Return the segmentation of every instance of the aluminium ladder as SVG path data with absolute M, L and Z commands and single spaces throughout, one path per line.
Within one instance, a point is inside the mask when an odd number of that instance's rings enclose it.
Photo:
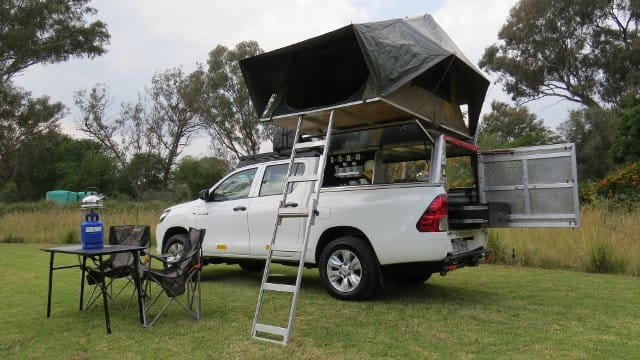
M 252 338 L 286 345 L 289 341 L 294 323 L 295 313 L 305 262 L 305 256 L 311 228 L 317 214 L 317 206 L 323 181 L 325 167 L 327 160 L 334 118 L 334 111 L 331 111 L 324 140 L 299 143 L 304 115 L 299 115 L 293 144 L 282 196 L 277 212 L 275 225 L 266 261 L 252 327 Z M 268 325 L 260 322 L 260 317 L 263 307 L 265 291 L 285 292 L 292 294 L 292 298 L 286 327 Z M 299 253 L 300 257 L 295 285 L 269 282 L 273 253 L 274 251 L 280 252 Z M 277 239 L 278 231 L 283 218 L 306 218 L 302 245 L 288 246 L 279 246 Z M 297 150 L 324 147 L 318 163 L 316 175 L 292 176 Z M 306 196 L 301 207 L 287 207 L 287 200 L 289 185 L 296 182 L 315 182 L 314 192 Z M 275 337 L 283 338 L 280 341 Z

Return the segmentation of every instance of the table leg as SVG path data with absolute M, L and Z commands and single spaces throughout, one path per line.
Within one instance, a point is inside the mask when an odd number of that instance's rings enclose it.
M 139 275 L 139 254 L 136 250 L 134 253 L 134 280 L 138 295 L 138 305 L 140 321 L 146 328 L 146 315 L 144 309 L 144 302 L 142 288 L 142 280 Z
M 84 287 L 85 283 L 84 278 L 85 278 L 86 260 L 87 260 L 86 256 L 83 256 L 82 266 L 81 273 L 81 286 L 80 299 L 79 310 L 82 311 L 83 309 L 83 303 Z
M 53 250 L 50 254 L 49 278 L 48 287 L 48 295 L 47 314 L 47 318 L 51 317 L 50 316 L 51 308 L 51 304 L 52 284 L 53 267 L 54 261 L 54 253 Z
M 107 331 L 108 334 L 111 334 L 110 318 L 109 317 L 108 302 L 107 295 L 106 291 L 107 291 L 105 282 L 105 278 L 102 255 L 99 255 L 99 264 L 101 271 L 101 277 L 100 282 L 104 305 L 105 319 Z

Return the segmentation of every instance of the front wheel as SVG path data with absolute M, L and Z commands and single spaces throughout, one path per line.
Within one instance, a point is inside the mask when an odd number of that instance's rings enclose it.
M 363 300 L 372 296 L 379 284 L 379 276 L 377 263 L 374 252 L 368 244 L 361 239 L 350 236 L 336 238 L 323 249 L 319 263 L 319 270 L 322 283 L 329 294 L 336 298 L 344 300 Z
M 184 233 L 180 233 L 171 236 L 165 243 L 164 248 L 163 254 L 167 255 L 173 255 L 174 259 L 179 258 L 182 254 L 185 245 L 187 241 L 189 241 L 188 235 Z M 163 266 L 167 267 L 169 266 L 166 262 Z

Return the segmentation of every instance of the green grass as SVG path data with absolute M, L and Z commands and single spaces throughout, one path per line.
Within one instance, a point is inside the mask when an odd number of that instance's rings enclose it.
M 77 269 L 59 270 L 54 274 L 54 288 L 51 319 L 46 318 L 48 254 L 37 250 L 46 245 L 28 244 L 0 244 L 0 359 L 145 359 L 309 358 L 365 359 L 369 358 L 462 359 L 627 359 L 636 358 L 640 347 L 640 278 L 621 275 L 607 275 L 488 265 L 456 271 L 445 277 L 436 276 L 423 285 L 384 293 L 367 302 L 346 302 L 333 299 L 324 292 L 315 269 L 305 272 L 292 343 L 287 347 L 252 340 L 249 335 L 261 274 L 245 273 L 236 266 L 213 265 L 205 268 L 202 282 L 204 318 L 198 321 L 193 320 L 177 306 L 172 306 L 153 329 L 146 330 L 139 324 L 135 309 L 111 311 L 113 334 L 106 335 L 101 306 L 82 312 L 78 311 L 79 273 Z M 76 259 L 68 255 L 57 255 L 57 265 L 72 264 Z M 295 269 L 282 267 L 280 271 L 292 277 Z

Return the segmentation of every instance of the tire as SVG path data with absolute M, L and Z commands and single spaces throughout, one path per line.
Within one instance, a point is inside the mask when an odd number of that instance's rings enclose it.
M 345 236 L 336 239 L 331 242 L 323 249 L 319 263 L 320 278 L 325 289 L 332 297 L 343 300 L 364 300 L 370 298 L 378 287 L 380 281 L 378 267 L 374 252 L 368 244 L 360 238 L 349 236 Z
M 185 243 L 188 241 L 188 235 L 185 233 L 181 233 L 170 236 L 165 243 L 163 250 L 163 254 L 176 254 L 181 253 Z
M 263 261 L 245 261 L 239 263 L 240 268 L 247 272 L 253 273 L 258 272 L 260 272 L 264 270 L 265 262 Z
M 286 128 L 275 128 L 272 138 L 273 147 L 273 151 L 278 152 L 289 150 L 292 148 L 295 136 L 295 130 L 291 130 Z

